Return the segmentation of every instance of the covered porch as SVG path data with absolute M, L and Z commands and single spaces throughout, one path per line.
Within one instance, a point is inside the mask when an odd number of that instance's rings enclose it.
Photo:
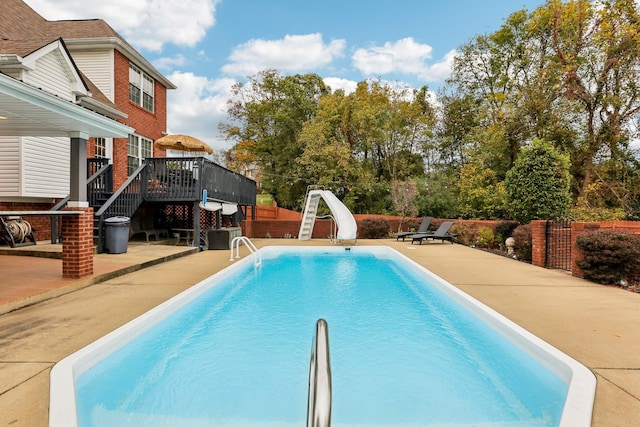
M 63 216 L 63 278 L 78 278 L 93 275 L 93 209 L 88 204 L 87 191 L 86 145 L 88 137 L 122 138 L 133 132 L 132 128 L 74 103 L 61 99 L 42 90 L 0 73 L 0 136 L 13 137 L 17 136 L 70 137 L 70 199 L 64 210 L 74 213 Z

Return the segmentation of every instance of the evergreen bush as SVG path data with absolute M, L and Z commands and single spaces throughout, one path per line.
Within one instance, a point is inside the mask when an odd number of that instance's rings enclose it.
M 570 163 L 568 155 L 562 154 L 549 143 L 543 140 L 534 140 L 530 146 L 523 148 L 518 156 L 512 169 L 507 172 L 504 183 L 508 200 L 508 210 L 512 217 L 524 225 L 535 219 L 553 219 L 562 217 L 567 214 L 570 204 L 570 176 L 569 171 Z
M 583 252 L 583 259 L 577 261 L 577 265 L 582 269 L 585 278 L 603 284 L 620 284 L 622 280 L 628 281 L 640 276 L 640 237 L 623 230 L 600 230 L 577 237 L 578 248 Z

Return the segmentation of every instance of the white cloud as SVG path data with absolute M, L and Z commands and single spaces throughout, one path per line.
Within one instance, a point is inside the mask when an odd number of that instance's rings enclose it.
M 449 75 L 455 52 L 451 50 L 441 61 L 429 66 L 427 62 L 432 58 L 432 47 L 426 44 L 417 43 L 411 36 L 392 43 L 387 41 L 383 46 L 375 46 L 357 49 L 352 56 L 353 66 L 367 76 L 375 75 L 380 76 L 388 74 L 397 73 L 412 75 L 419 77 L 422 81 L 441 81 Z
M 417 76 L 422 80 L 428 82 L 441 82 L 445 80 L 451 73 L 452 68 L 455 57 L 457 54 L 457 50 L 450 50 L 445 56 L 442 60 L 430 66 L 428 66 Z
M 102 1 L 66 0 L 62 2 L 55 0 L 25 0 L 33 9 L 48 20 L 85 19 L 102 18 L 130 43 L 137 48 L 153 51 L 161 51 L 164 44 L 170 43 L 181 46 L 193 46 L 205 37 L 207 29 L 214 25 L 215 21 L 214 17 L 216 5 L 221 0 L 116 0 Z
M 424 66 L 425 61 L 431 58 L 432 47 L 425 44 L 416 43 L 412 37 L 399 40 L 394 43 L 387 42 L 381 47 L 373 46 L 366 49 L 362 48 L 356 50 L 352 57 L 354 66 L 366 75 L 381 75 L 396 72 L 400 72 L 410 74 L 418 74 Z
M 175 83 L 178 89 L 169 91 L 167 99 L 168 133 L 188 134 L 196 137 L 207 143 L 216 151 L 229 149 L 232 143 L 223 140 L 218 131 L 218 123 L 226 121 L 227 101 L 230 97 L 231 87 L 237 82 L 231 78 L 211 79 L 188 72 L 175 72 L 168 76 L 171 81 Z
M 341 89 L 347 94 L 355 92 L 358 82 L 351 80 L 341 78 L 333 77 L 323 78 L 324 83 L 330 86 L 331 90 L 335 92 L 336 90 Z
M 182 54 L 178 54 L 171 57 L 165 57 L 159 58 L 153 61 L 153 65 L 160 70 L 172 70 L 176 68 L 183 67 L 187 62 L 186 58 Z
M 312 70 L 329 64 L 336 58 L 342 56 L 346 43 L 343 39 L 333 40 L 327 44 L 323 42 L 321 33 L 304 35 L 287 35 L 281 40 L 270 40 L 254 39 L 236 47 L 228 59 L 230 63 L 221 68 L 225 74 L 243 77 L 253 75 L 265 69 L 276 69 L 282 72 L 300 72 Z

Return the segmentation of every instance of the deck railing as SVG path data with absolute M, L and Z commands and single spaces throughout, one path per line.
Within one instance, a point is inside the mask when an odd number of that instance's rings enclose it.
M 236 203 L 241 206 L 256 206 L 256 182 L 242 175 L 201 157 L 182 157 L 178 158 L 148 158 L 128 179 L 117 191 L 113 193 L 113 168 L 106 159 L 87 159 L 87 196 L 90 206 L 96 207 L 95 215 L 98 232 L 98 252 L 104 251 L 104 219 L 115 216 L 124 216 L 131 217 L 143 201 L 175 203 L 184 202 L 194 203 L 196 207 L 203 194 L 203 190 L 207 190 L 209 199 Z M 56 243 L 61 233 L 60 224 L 52 216 L 51 229 L 51 242 Z M 68 196 L 51 209 L 60 210 L 68 203 Z
M 148 184 L 144 200 L 155 201 L 198 201 L 202 196 L 202 190 L 207 189 L 209 198 L 238 203 L 237 204 L 255 206 L 256 183 L 252 180 L 201 157 L 182 157 L 178 158 L 146 158 L 148 168 L 146 172 Z

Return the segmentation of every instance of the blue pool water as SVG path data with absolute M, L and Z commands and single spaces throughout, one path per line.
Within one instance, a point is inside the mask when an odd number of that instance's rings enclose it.
M 567 392 L 567 384 L 429 283 L 418 271 L 401 260 L 364 251 L 331 251 L 286 253 L 264 259 L 262 267 L 256 270 L 251 262 L 206 291 L 172 315 L 83 372 L 76 380 L 76 398 L 80 427 L 124 426 L 305 426 L 309 360 L 315 322 L 322 317 L 328 321 L 333 383 L 333 425 L 457 426 L 462 425 L 503 426 L 557 426 L 560 420 Z

